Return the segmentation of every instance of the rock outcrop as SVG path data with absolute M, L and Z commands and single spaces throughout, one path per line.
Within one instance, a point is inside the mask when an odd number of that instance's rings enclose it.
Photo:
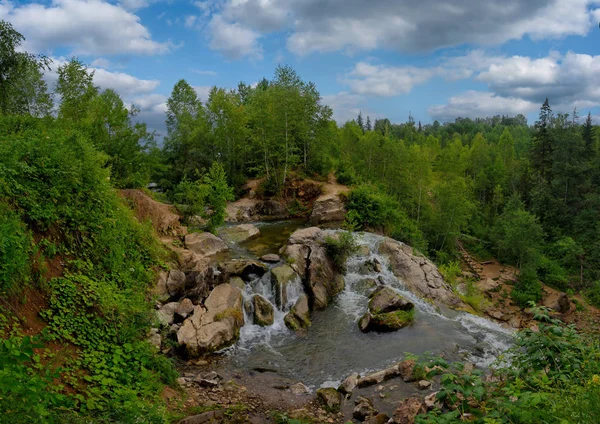
M 203 256 L 211 256 L 228 250 L 227 246 L 223 240 L 208 232 L 202 233 L 193 233 L 185 236 L 185 246 L 191 251 Z
M 296 230 L 289 238 L 288 243 L 283 249 L 284 254 L 292 264 L 292 266 L 304 282 L 304 286 L 308 293 L 314 309 L 324 309 L 330 304 L 334 296 L 341 292 L 344 288 L 344 279 L 336 270 L 331 260 L 327 255 L 324 244 L 325 238 L 325 232 L 317 227 Z
M 258 228 L 251 224 L 243 224 L 231 227 L 224 228 L 220 233 L 221 237 L 226 241 L 238 243 L 258 238 L 260 236 L 260 232 Z
M 292 268 L 292 267 L 286 264 L 282 264 L 271 269 L 271 281 L 275 291 L 275 297 L 278 308 L 284 308 L 288 303 L 288 286 L 296 281 L 299 277 L 297 273 Z
M 274 309 L 272 304 L 266 299 L 262 296 L 257 294 L 253 298 L 253 310 L 254 324 L 261 326 L 269 326 L 273 324 L 274 320 Z
M 386 332 L 398 330 L 412 323 L 414 315 L 414 304 L 408 301 L 389 286 L 380 286 L 371 293 L 367 311 L 359 321 L 359 327 L 361 331 L 366 332 L 373 331 Z
M 340 411 L 342 400 L 342 395 L 334 388 L 328 387 L 330 388 L 322 388 L 317 391 L 317 397 L 323 405 L 328 412 L 336 413 Z
M 331 222 L 340 222 L 345 220 L 346 212 L 344 204 L 339 195 L 335 194 L 325 194 L 318 197 L 314 203 L 312 213 L 310 217 L 310 221 L 312 225 L 316 225 Z
M 542 303 L 544 306 L 549 308 L 556 312 L 563 313 L 570 311 L 570 302 L 566 293 L 552 293 L 545 297 Z
M 222 263 L 218 265 L 218 270 L 220 271 L 219 282 L 230 282 L 231 277 L 239 277 L 248 282 L 252 276 L 260 277 L 267 272 L 268 268 L 265 264 L 251 259 L 234 259 Z
M 422 399 L 415 397 L 411 397 L 402 401 L 398 407 L 394 412 L 391 422 L 398 424 L 413 424 L 417 415 L 421 414 L 426 412 L 426 408 L 425 403 Z
M 240 329 L 244 322 L 243 313 L 243 301 L 241 291 L 229 284 L 221 284 L 214 288 L 205 302 L 204 306 L 198 305 L 194 308 L 193 315 L 185 320 L 182 326 L 177 333 L 177 339 L 187 356 L 193 357 L 218 350 L 233 344 L 239 336 Z
M 385 238 L 379 246 L 379 253 L 388 257 L 393 273 L 402 280 L 409 290 L 414 293 L 439 305 L 443 305 L 455 309 L 469 309 L 453 291 L 451 287 L 446 283 L 436 266 L 429 260 L 424 257 L 418 256 L 413 253 L 413 249 L 409 246 L 389 238 Z
M 302 295 L 284 318 L 284 321 L 287 327 L 295 331 L 308 328 L 311 324 L 310 317 L 310 312 L 308 298 L 306 295 Z

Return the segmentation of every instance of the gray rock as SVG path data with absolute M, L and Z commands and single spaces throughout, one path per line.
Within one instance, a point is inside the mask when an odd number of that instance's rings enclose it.
M 156 312 L 156 316 L 160 324 L 165 327 L 170 326 L 174 321 L 174 315 L 176 310 L 179 306 L 179 302 L 172 302 L 164 305 Z
M 300 382 L 297 383 L 290 386 L 290 390 L 294 395 L 298 396 L 310 393 L 310 391 L 307 386 Z
M 260 237 L 260 232 L 258 228 L 251 224 L 242 224 L 236 226 L 230 227 L 223 229 L 220 233 L 221 237 L 227 241 L 232 242 L 238 243 L 254 239 Z
M 353 418 L 361 421 L 365 420 L 368 416 L 376 415 L 378 411 L 374 407 L 373 403 L 370 399 L 360 396 L 355 400 L 355 407 L 353 411 Z
M 338 388 L 338 391 L 343 394 L 350 395 L 351 395 L 354 390 L 358 384 L 359 376 L 357 373 L 353 373 L 345 379 L 342 383 Z
M 400 371 L 397 365 L 385 369 L 363 377 L 358 380 L 357 385 L 360 388 L 366 387 L 382 383 L 384 381 L 397 376 L 400 375 Z
M 186 276 L 182 271 L 178 270 L 170 270 L 168 276 L 166 284 L 167 290 L 170 296 L 175 296 L 180 295 L 184 292 Z
M 320 195 L 314 203 L 312 212 L 310 218 L 311 225 L 316 225 L 328 222 L 340 222 L 345 220 L 346 210 L 340 197 L 336 194 Z
M 152 292 L 156 297 L 159 302 L 166 302 L 170 297 L 167 287 L 168 272 L 162 271 L 158 273 L 155 286 L 152 291 Z
M 306 295 L 302 295 L 284 318 L 284 322 L 289 329 L 296 331 L 307 328 L 311 325 L 310 316 L 310 311 L 309 307 L 308 298 Z
M 191 300 L 185 297 L 179 304 L 175 311 L 174 321 L 181 322 L 187 318 L 194 310 L 194 306 Z
M 272 304 L 262 296 L 257 294 L 258 295 L 254 295 L 253 300 L 254 324 L 261 326 L 269 326 L 273 324 L 274 320 L 274 309 Z
M 570 302 L 568 296 L 564 293 L 552 293 L 542 300 L 543 305 L 557 312 L 562 313 L 568 312 L 570 308 Z
M 224 282 L 229 282 L 230 277 L 236 276 L 240 277 L 245 281 L 250 281 L 252 274 L 259 277 L 265 274 L 268 270 L 266 265 L 258 261 L 247 259 L 233 259 L 219 264 L 218 268 L 221 273 L 219 278 Z
M 185 236 L 185 246 L 191 251 L 204 256 L 211 256 L 228 250 L 228 248 L 224 241 L 210 233 L 205 232 L 203 233 L 193 233 Z
M 424 390 L 430 388 L 431 386 L 431 382 L 426 380 L 420 380 L 419 382 L 418 380 L 417 386 L 420 390 Z
M 299 280 L 298 274 L 287 264 L 282 264 L 271 269 L 271 281 L 274 287 L 277 306 L 281 308 L 285 307 L 288 302 L 287 288 L 289 284 Z
M 193 357 L 206 353 L 215 351 L 233 344 L 238 339 L 240 329 L 244 322 L 242 307 L 243 303 L 241 291 L 229 284 L 220 284 L 213 290 L 207 299 L 204 306 L 196 306 L 193 314 L 190 318 L 186 319 L 177 334 L 178 343 L 183 347 L 187 355 Z
M 267 255 L 263 255 L 260 259 L 261 261 L 271 263 L 275 263 L 280 262 L 281 259 L 279 255 L 275 254 L 265 254 Z
M 414 304 L 408 301 L 395 291 L 395 290 L 388 286 L 383 286 L 373 293 L 369 302 L 369 309 L 372 314 L 377 314 L 391 312 L 399 310 L 408 311 L 414 309 Z
M 245 290 L 246 286 L 246 284 L 242 278 L 237 276 L 234 276 L 230 278 L 229 283 L 233 286 L 238 288 L 243 291 Z
M 452 290 L 449 284 L 446 283 L 436 267 L 432 262 L 425 258 L 414 254 L 411 247 L 390 238 L 386 238 L 379 246 L 379 253 L 388 257 L 391 268 L 394 274 L 401 279 L 410 291 L 439 305 L 444 305 L 456 309 L 463 308 L 468 310 L 468 307 Z
M 334 388 L 322 388 L 317 391 L 317 397 L 323 405 L 328 412 L 336 413 L 340 411 L 342 400 L 342 395 Z

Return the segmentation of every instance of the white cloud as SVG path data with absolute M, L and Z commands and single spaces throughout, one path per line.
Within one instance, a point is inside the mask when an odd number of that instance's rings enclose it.
M 354 93 L 385 97 L 408 93 L 415 85 L 420 84 L 428 80 L 436 74 L 437 69 L 419 68 L 411 66 L 389 67 L 372 65 L 364 62 L 358 62 L 355 67 L 342 81 L 349 86 Z
M 149 55 L 166 53 L 172 48 L 172 44 L 154 41 L 148 29 L 141 24 L 139 17 L 119 6 L 102 0 L 53 0 L 49 5 L 30 3 L 15 6 L 12 2 L 4 2 L 0 8 L 0 19 L 9 20 L 26 38 L 25 50 L 36 52 L 47 52 L 59 47 L 71 48 L 73 54 L 86 55 L 132 54 Z
M 197 94 L 199 99 L 204 103 L 208 100 L 210 91 L 212 90 L 213 86 L 195 86 L 193 87 Z
M 598 20 L 600 12 L 589 7 L 597 2 L 592 0 L 494 0 L 422 0 L 415 2 L 392 0 L 372 0 L 367 3 L 362 0 L 215 0 L 196 2 L 202 10 L 213 12 L 217 9 L 227 21 L 264 34 L 279 31 L 289 31 L 287 45 L 289 50 L 299 55 L 317 52 L 371 50 L 379 48 L 415 52 L 436 50 L 445 47 L 465 45 L 480 46 L 498 45 L 507 41 L 529 37 L 533 39 L 552 39 L 572 35 L 586 35 Z
M 92 67 L 108 69 L 112 66 L 112 64 L 108 59 L 102 58 L 98 58 L 93 61 L 92 61 L 91 65 Z
M 191 28 L 195 26 L 197 20 L 197 16 L 193 15 L 190 15 L 186 17 L 184 21 L 184 26 L 187 28 Z
M 209 46 L 211 49 L 220 51 L 227 57 L 231 59 L 239 59 L 246 57 L 258 59 L 262 59 L 262 49 L 258 44 L 259 33 L 245 27 L 238 23 L 232 23 L 227 21 L 220 15 L 214 15 L 208 25 L 208 31 L 210 39 Z
M 539 109 L 540 105 L 532 102 L 517 98 L 510 98 L 502 97 L 490 92 L 468 91 L 459 95 L 451 97 L 447 104 L 430 107 L 428 111 L 432 118 L 444 122 L 451 121 L 458 117 L 481 118 L 498 115 L 508 115 L 513 116 L 517 114 L 526 114 Z
M 360 107 L 364 100 L 363 96 L 346 92 L 340 92 L 335 94 L 322 96 L 322 103 L 329 106 L 333 109 L 334 117 L 333 115 L 334 120 L 340 124 L 342 124 L 357 117 L 361 109 Z M 366 120 L 366 115 L 363 116 Z
M 217 76 L 217 72 L 209 70 L 193 70 L 192 72 L 200 75 L 207 76 Z

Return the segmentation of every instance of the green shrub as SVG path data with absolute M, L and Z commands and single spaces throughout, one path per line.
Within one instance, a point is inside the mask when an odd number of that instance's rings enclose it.
M 448 283 L 454 288 L 456 287 L 457 280 L 456 282 L 457 277 L 461 275 L 462 272 L 459 261 L 451 261 L 444 264 L 439 267 L 440 272 L 444 278 L 444 280 Z
M 356 230 L 373 230 L 380 231 L 396 239 L 407 243 L 420 250 L 424 250 L 426 247 L 423 235 L 414 222 L 406 214 L 398 202 L 392 198 L 378 191 L 376 187 L 368 185 L 361 185 L 350 192 L 346 203 L 346 207 L 348 212 L 346 218 L 346 224 L 349 229 Z
M 568 288 L 568 273 L 558 262 L 540 254 L 537 273 L 538 272 L 539 279 L 548 285 L 564 291 Z
M 346 259 L 358 249 L 358 247 L 351 232 L 342 231 L 337 233 L 336 236 L 327 236 L 325 239 L 325 246 L 328 257 L 332 260 L 334 265 L 338 271 L 345 272 L 346 266 Z
M 531 302 L 538 303 L 542 297 L 542 286 L 537 276 L 535 269 L 531 267 L 526 268 L 522 269 L 518 277 L 517 281 L 511 294 L 512 299 L 520 306 L 523 307 L 527 306 Z
M 8 291 L 15 288 L 27 280 L 29 276 L 30 266 L 31 237 L 17 214 L 5 203 L 0 201 L 0 293 Z
M 585 296 L 588 301 L 594 306 L 598 308 L 600 308 L 600 281 L 595 281 L 590 288 L 585 291 Z

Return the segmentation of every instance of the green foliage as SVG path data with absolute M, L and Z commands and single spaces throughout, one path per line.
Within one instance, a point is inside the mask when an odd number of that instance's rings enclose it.
M 523 307 L 527 306 L 531 302 L 536 303 L 542 299 L 542 286 L 538 278 L 535 268 L 531 267 L 526 268 L 522 269 L 518 277 L 517 281 L 511 294 L 512 299 L 519 305 Z
M 225 219 L 225 210 L 228 201 L 234 200 L 233 189 L 228 185 L 224 167 L 218 162 L 214 162 L 207 173 L 198 180 L 194 181 L 190 181 L 185 177 L 177 186 L 175 190 L 175 198 L 179 204 L 179 209 L 187 219 L 197 215 L 207 218 L 207 227 L 210 232 L 215 232 L 217 228 L 223 224 Z
M 183 215 L 184 219 L 188 222 L 193 216 L 201 216 L 205 214 L 206 200 L 208 189 L 201 180 L 190 181 L 187 177 L 184 177 L 182 181 L 175 187 L 174 194 L 174 198 L 178 205 L 178 209 Z
M 346 268 L 346 261 L 348 257 L 357 251 L 358 247 L 351 232 L 342 231 L 337 233 L 335 236 L 327 236 L 324 241 L 326 250 L 328 257 L 332 260 L 334 265 L 339 272 L 344 272 Z
M 349 193 L 346 205 L 347 211 L 346 224 L 348 228 L 355 230 L 379 230 L 397 239 L 408 243 L 417 248 L 423 248 L 423 236 L 414 223 L 402 210 L 401 206 L 391 197 L 381 193 L 374 186 L 362 185 L 355 188 Z
M 0 201 L 0 293 L 10 291 L 13 287 L 21 285 L 26 282 L 29 276 L 30 270 L 31 236 L 21 221 L 18 215 L 5 203 Z
M 535 317 L 539 322 L 539 331 L 524 330 L 516 337 L 516 345 L 508 353 L 509 362 L 500 362 L 493 372 L 493 378 L 485 378 L 482 371 L 465 367 L 459 363 L 450 365 L 426 359 L 420 367 L 431 370 L 428 377 L 441 373 L 441 389 L 436 396 L 439 403 L 432 411 L 417 417 L 416 423 L 448 423 L 466 420 L 476 423 L 554 423 L 561 424 L 566 422 L 595 423 L 600 415 L 600 408 L 597 401 L 600 390 L 600 346 L 597 340 L 578 334 L 573 328 L 550 318 L 546 309 L 535 309 Z
M 590 288 L 586 290 L 585 295 L 586 299 L 593 305 L 598 308 L 600 308 L 600 281 L 597 281 L 592 284 Z
M 443 277 L 445 281 L 451 285 L 452 287 L 456 287 L 457 281 L 456 282 L 457 277 L 461 275 L 462 271 L 460 266 L 460 262 L 456 261 L 452 261 L 439 266 L 439 270 Z

